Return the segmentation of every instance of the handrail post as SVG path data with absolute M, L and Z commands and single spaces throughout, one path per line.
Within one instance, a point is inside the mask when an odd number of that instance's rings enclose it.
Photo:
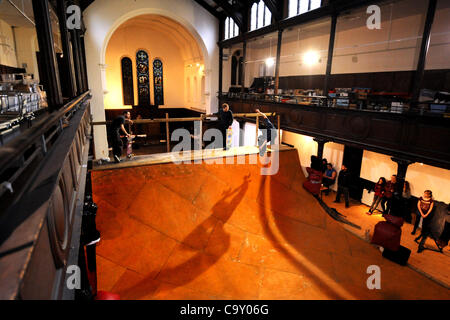
M 170 140 L 169 123 L 169 116 L 167 112 L 166 115 L 166 136 L 167 148 L 167 152 L 170 152 Z
M 256 118 L 256 132 L 255 143 L 257 147 L 258 145 L 258 139 L 259 123 L 259 115 L 257 115 Z
M 200 126 L 199 131 L 199 138 L 198 136 L 199 142 L 198 140 L 199 146 L 199 150 L 201 151 L 203 147 L 203 120 L 204 116 L 205 115 L 201 114 Z
M 280 123 L 281 123 L 280 119 L 280 115 L 277 115 L 277 119 L 278 131 L 278 146 L 282 145 L 281 144 L 281 134 Z

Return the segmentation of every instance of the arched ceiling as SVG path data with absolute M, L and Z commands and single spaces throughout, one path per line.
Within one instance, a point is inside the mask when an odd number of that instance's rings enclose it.
M 143 34 L 160 33 L 169 39 L 179 47 L 182 57 L 185 62 L 194 62 L 203 61 L 202 52 L 195 39 L 187 29 L 177 22 L 169 18 L 163 16 L 152 14 L 145 15 L 141 15 L 130 19 L 123 23 L 115 32 L 132 27 L 141 29 Z

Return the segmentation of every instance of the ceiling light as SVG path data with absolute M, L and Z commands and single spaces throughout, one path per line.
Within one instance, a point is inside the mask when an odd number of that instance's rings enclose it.
M 317 63 L 319 60 L 319 56 L 317 52 L 315 51 L 309 51 L 305 53 L 303 57 L 303 62 L 308 65 L 311 65 Z
M 271 58 L 267 58 L 265 61 L 267 67 L 269 67 L 273 66 L 275 61 L 274 62 L 274 58 L 270 57 Z

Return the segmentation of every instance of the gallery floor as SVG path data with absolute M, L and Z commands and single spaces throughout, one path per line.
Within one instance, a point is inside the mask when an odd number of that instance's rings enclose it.
M 121 299 L 450 299 L 449 290 L 410 268 L 397 265 L 383 258 L 379 250 L 346 230 L 341 224 L 328 216 L 316 200 L 301 187 L 304 179 L 296 149 L 279 151 L 279 172 L 272 176 L 260 175 L 261 164 L 150 164 L 93 171 L 94 200 L 98 206 L 97 225 L 103 237 L 97 247 L 98 289 L 120 294 Z M 377 265 L 381 270 L 381 289 L 368 290 L 367 285 L 367 267 Z M 241 162 L 249 160 L 250 155 L 240 155 L 232 158 Z

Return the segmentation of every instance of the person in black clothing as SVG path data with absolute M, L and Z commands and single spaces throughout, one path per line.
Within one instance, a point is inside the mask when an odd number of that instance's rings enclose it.
M 340 201 L 341 195 L 343 192 L 345 199 L 345 207 L 348 208 L 349 206 L 349 191 L 350 175 L 345 165 L 342 165 L 342 168 L 338 176 L 338 188 L 336 196 L 335 203 L 339 203 Z
M 261 114 L 263 118 L 261 122 L 260 123 L 260 129 L 261 127 L 263 133 L 262 135 L 258 137 L 258 144 L 260 151 L 260 156 L 263 156 L 265 154 L 268 142 L 270 144 L 272 140 L 276 138 L 277 135 L 275 126 L 270 121 L 267 116 L 258 109 L 254 110 L 260 114 Z
M 319 171 L 323 170 L 322 169 L 322 163 L 320 159 L 317 156 L 313 155 L 310 157 L 311 161 L 310 167 L 314 170 Z
M 125 111 L 124 113 L 116 118 L 112 121 L 111 130 L 111 137 L 113 149 L 113 154 L 115 162 L 119 163 L 122 154 L 123 148 L 123 142 L 121 138 L 121 133 L 124 133 L 127 138 L 131 135 L 126 131 L 125 126 L 125 122 L 132 123 L 131 119 L 131 115 L 129 111 Z
M 234 120 L 232 111 L 230 110 L 230 106 L 226 103 L 224 103 L 218 113 L 214 114 L 218 116 L 218 123 L 219 121 L 218 127 L 222 134 L 223 143 L 222 146 L 224 150 L 227 150 L 226 142 L 227 136 L 227 132 L 228 128 L 230 128 Z
M 420 197 L 417 205 L 418 213 L 420 216 L 420 218 L 418 214 L 418 219 L 422 218 L 422 226 L 421 235 L 415 239 L 416 243 L 421 238 L 417 252 L 420 253 L 424 250 L 424 246 L 427 238 L 431 236 L 431 232 L 430 225 L 433 218 L 434 212 L 434 201 L 433 196 L 431 190 L 425 190 L 423 197 Z M 412 234 L 414 234 L 417 228 L 418 222 L 415 226 Z
M 322 173 L 326 173 L 324 172 L 328 169 L 327 165 L 328 167 L 328 162 L 326 158 L 322 159 Z

